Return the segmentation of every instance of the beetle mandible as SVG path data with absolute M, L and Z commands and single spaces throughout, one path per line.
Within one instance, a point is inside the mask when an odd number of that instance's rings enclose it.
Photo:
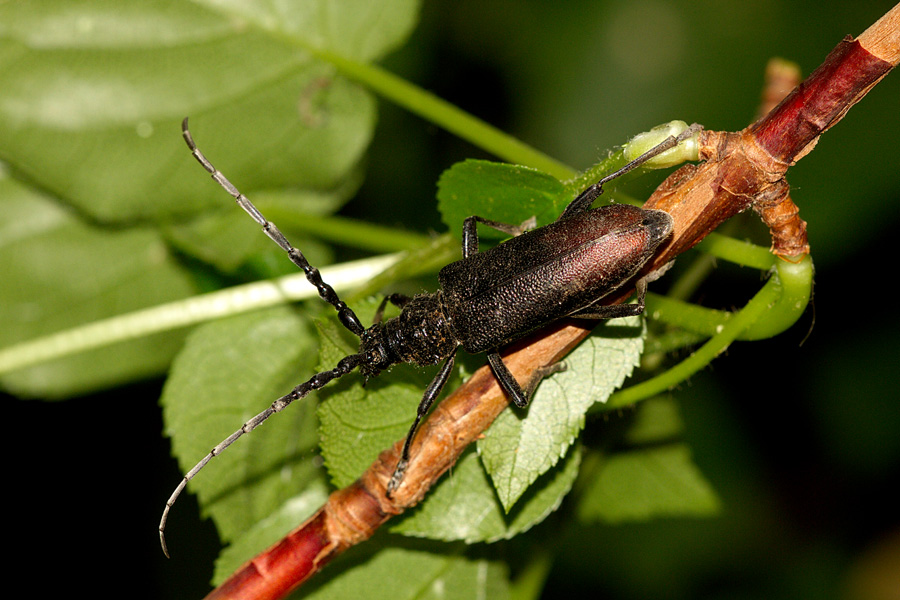
M 592 203 L 603 193 L 603 184 L 637 167 L 693 135 L 699 126 L 690 127 L 677 136 L 671 136 L 613 173 L 582 191 L 553 223 L 533 230 L 534 218 L 515 226 L 473 215 L 463 220 L 462 259 L 443 267 L 438 274 L 440 290 L 411 297 L 399 294 L 386 295 L 377 310 L 371 327 L 365 329 L 354 312 L 322 278 L 320 274 L 269 220 L 204 156 L 193 141 L 186 117 L 182 124 L 183 137 L 195 158 L 305 274 L 322 299 L 334 307 L 343 326 L 360 338 L 359 351 L 340 360 L 334 369 L 318 373 L 273 403 L 216 446 L 185 475 L 166 503 L 159 526 L 161 546 L 168 557 L 164 531 L 169 511 L 186 485 L 212 458 L 286 406 L 358 368 L 366 379 L 395 364 L 406 362 L 424 366 L 443 363 L 433 381 L 427 386 L 386 491 L 388 497 L 399 487 L 410 459 L 409 452 L 416 430 L 451 374 L 459 346 L 471 354 L 486 353 L 489 364 L 502 387 L 517 407 L 525 407 L 536 384 L 545 374 L 562 369 L 561 364 L 544 368 L 523 388 L 512 376 L 498 353 L 503 347 L 546 324 L 565 317 L 607 319 L 642 314 L 646 286 L 659 272 L 651 273 L 636 281 L 637 303 L 602 306 L 599 301 L 637 275 L 674 228 L 671 215 L 659 210 L 648 210 L 622 204 L 591 208 Z M 487 251 L 479 252 L 477 222 L 514 236 Z M 383 321 L 384 310 L 388 301 L 402 309 L 400 315 Z

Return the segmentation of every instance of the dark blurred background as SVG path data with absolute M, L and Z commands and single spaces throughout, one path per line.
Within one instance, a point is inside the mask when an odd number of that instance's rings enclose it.
M 668 598 L 900 598 L 900 523 L 896 485 L 900 477 L 900 371 L 897 367 L 900 319 L 885 294 L 893 275 L 889 242 L 900 224 L 900 75 L 891 74 L 821 140 L 815 150 L 787 174 L 807 223 L 817 272 L 814 305 L 793 329 L 774 340 L 738 344 L 677 390 L 695 459 L 724 502 L 722 517 L 586 529 L 553 567 L 545 597 Z M 758 105 L 766 61 L 775 55 L 797 62 L 807 75 L 846 34 L 859 34 L 893 5 L 889 2 L 788 1 L 710 2 L 551 0 L 437 0 L 424 2 L 421 22 L 408 45 L 382 62 L 385 67 L 576 168 L 584 168 L 633 134 L 677 117 L 718 130 L 739 130 L 751 121 Z M 106 596 L 197 598 L 206 592 L 218 541 L 213 527 L 200 520 L 191 496 L 184 497 L 169 526 L 194 533 L 193 540 L 182 536 L 178 556 L 167 562 L 158 550 L 155 531 L 161 506 L 181 475 L 161 434 L 160 379 L 58 404 L 4 399 L 7 493 L 52 500 L 7 516 L 17 531 L 11 551 L 24 553 L 32 597 L 60 587 Z M 435 183 L 442 170 L 463 158 L 488 156 L 458 139 L 383 101 L 363 187 L 341 214 L 411 229 L 443 231 L 434 203 Z M 758 284 L 755 275 L 738 271 L 716 275 L 702 291 L 704 303 L 724 308 L 739 307 Z M 110 486 L 86 490 L 80 475 L 106 473 Z M 98 576 L 123 582 L 120 590 L 95 588 Z M 752 223 L 746 235 L 766 244 L 764 230 Z M 69 566 L 54 575 L 54 562 Z M 110 448 L 122 449 L 111 462 Z M 656 183 L 647 177 L 647 195 Z

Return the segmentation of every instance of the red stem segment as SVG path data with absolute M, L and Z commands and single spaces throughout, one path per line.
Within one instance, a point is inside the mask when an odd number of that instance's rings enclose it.
M 822 64 L 769 114 L 750 127 L 758 145 L 777 161 L 792 164 L 810 151 L 821 134 L 840 120 L 853 104 L 857 102 L 882 78 L 893 68 L 891 64 L 872 54 L 861 45 L 859 41 L 848 36 L 831 52 Z
M 346 549 L 365 540 L 393 514 L 381 511 L 381 504 L 369 489 L 373 482 L 367 482 L 365 476 L 348 487 L 332 493 L 327 503 L 305 522 L 267 550 L 246 563 L 220 586 L 207 596 L 207 600 L 220 599 L 275 600 L 283 597 L 299 586 Z

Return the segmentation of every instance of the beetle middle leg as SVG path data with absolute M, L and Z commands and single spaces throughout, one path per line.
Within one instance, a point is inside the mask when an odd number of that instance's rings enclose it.
M 487 352 L 488 361 L 495 376 L 509 397 L 517 407 L 522 408 L 527 406 L 533 391 L 542 378 L 549 374 L 565 370 L 565 364 L 561 362 L 538 369 L 523 389 L 512 375 L 504 363 L 498 351 Z M 465 219 L 463 225 L 463 233 L 462 254 L 465 259 L 479 252 L 479 240 L 477 232 L 477 222 L 512 236 L 517 236 L 536 226 L 536 217 L 532 216 L 518 225 L 504 223 L 473 215 Z
M 551 374 L 566 370 L 566 364 L 562 361 L 536 369 L 531 378 L 523 389 L 509 371 L 498 351 L 487 353 L 488 361 L 495 375 L 502 386 L 517 407 L 525 408 L 528 404 L 534 390 L 543 378 Z M 575 318 L 598 320 L 603 320 L 641 315 L 645 308 L 645 297 L 648 283 L 658 279 L 673 263 L 669 263 L 639 279 L 635 284 L 637 302 L 633 304 L 601 305 L 590 305 L 568 316 Z
M 512 236 L 517 236 L 528 230 L 536 227 L 536 217 L 533 216 L 518 225 L 509 224 L 496 221 L 473 215 L 465 219 L 463 224 L 462 241 L 462 250 L 463 258 L 467 258 L 472 255 L 478 253 L 479 249 L 479 240 L 476 227 L 477 223 L 481 223 L 496 230 L 506 233 Z

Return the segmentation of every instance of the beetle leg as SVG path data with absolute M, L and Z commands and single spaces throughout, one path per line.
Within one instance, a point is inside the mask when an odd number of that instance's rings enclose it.
M 386 489 L 386 494 L 389 499 L 400 484 L 410 461 L 410 448 L 418 426 L 441 391 L 449 377 L 454 365 L 456 353 L 455 352 L 448 357 L 435 377 L 426 390 L 417 408 L 417 414 L 407 434 L 400 457 Z
M 381 323 L 383 319 L 383 315 L 387 304 L 389 302 L 402 309 L 412 298 L 409 296 L 396 293 L 385 296 L 378 307 L 373 318 L 373 323 Z
M 567 368 L 564 362 L 559 362 L 536 369 L 523 390 L 506 366 L 499 353 L 495 351 L 487 354 L 488 361 L 501 386 L 516 406 L 520 408 L 526 408 L 534 390 L 543 378 L 551 374 L 563 371 Z
M 477 223 L 481 223 L 494 229 L 513 236 L 518 236 L 527 230 L 536 228 L 536 217 L 533 216 L 518 225 L 509 224 L 496 221 L 477 216 L 470 216 L 465 219 L 463 224 L 462 245 L 463 259 L 479 252 L 479 243 L 476 226 Z
M 566 208 L 557 220 L 562 220 L 570 217 L 590 209 L 594 201 L 603 193 L 602 182 L 591 185 L 580 193 Z
M 618 305 L 605 305 L 595 306 L 591 305 L 567 316 L 573 318 L 597 320 L 603 320 L 635 316 L 642 314 L 645 306 L 637 304 L 622 304 Z
M 556 373 L 562 372 L 567 370 L 567 365 L 563 360 L 555 363 L 536 369 L 525 389 L 526 396 L 530 399 L 535 389 L 544 377 Z
M 648 282 L 656 280 L 664 271 L 668 269 L 669 263 L 663 267 L 652 272 L 638 280 L 635 285 L 637 302 L 633 304 L 601 305 L 594 306 L 593 304 L 587 306 L 567 316 L 570 317 L 588 319 L 610 319 L 641 315 L 645 307 L 645 298 Z
M 529 402 L 529 398 L 509 371 L 498 352 L 494 351 L 487 354 L 488 361 L 498 381 L 518 408 L 525 408 Z

